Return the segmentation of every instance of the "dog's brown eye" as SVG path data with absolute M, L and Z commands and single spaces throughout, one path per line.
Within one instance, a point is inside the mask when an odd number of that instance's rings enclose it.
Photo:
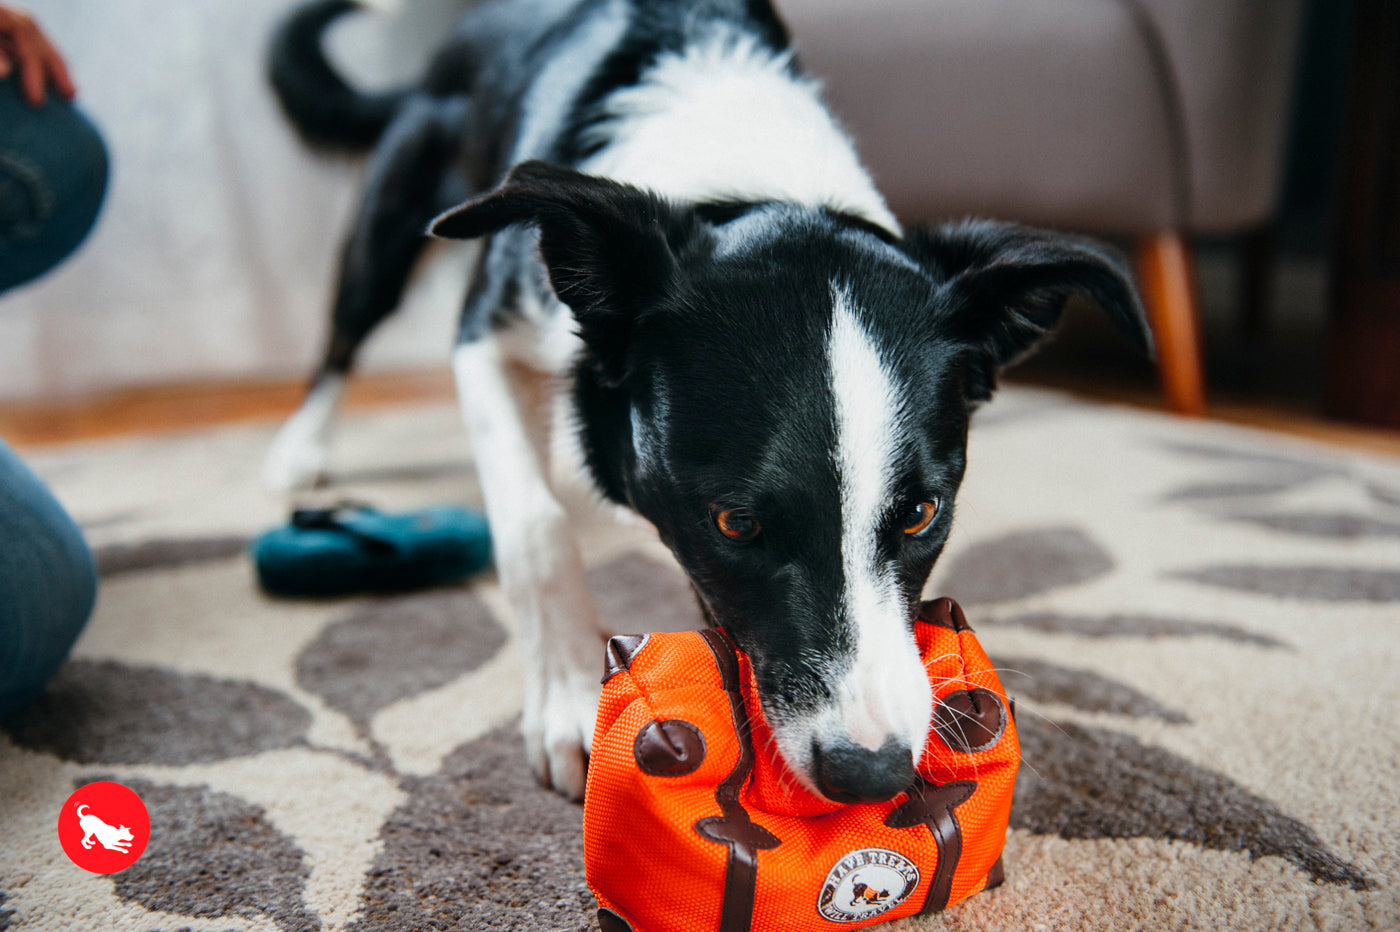
M 938 513 L 939 505 L 937 500 L 920 502 L 911 508 L 905 515 L 903 519 L 903 532 L 907 535 L 913 536 L 919 534 L 928 528 Z
M 749 510 L 741 508 L 714 509 L 712 513 L 717 527 L 724 536 L 732 540 L 741 541 L 751 540 L 758 535 L 761 529 L 761 525 Z

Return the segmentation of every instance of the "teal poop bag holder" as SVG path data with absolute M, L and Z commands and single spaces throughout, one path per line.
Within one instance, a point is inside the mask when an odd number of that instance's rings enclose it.
M 322 509 L 310 508 L 294 510 L 289 523 L 261 534 L 249 545 L 261 587 L 273 596 L 328 597 L 364 592 L 414 589 L 453 583 L 485 568 L 490 563 L 490 534 L 486 520 L 478 513 L 462 508 L 442 506 L 401 513 L 382 512 L 366 505 L 344 504 Z

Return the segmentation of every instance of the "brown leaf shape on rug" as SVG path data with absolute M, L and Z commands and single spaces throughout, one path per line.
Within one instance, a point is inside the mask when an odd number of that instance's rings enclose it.
M 126 781 L 145 803 L 151 816 L 151 837 L 143 856 L 131 867 L 113 876 L 116 895 L 151 909 L 196 918 L 243 917 L 264 914 L 286 932 L 312 932 L 321 928 L 321 921 L 307 910 L 302 897 L 309 870 L 297 845 L 266 821 L 264 810 L 237 797 L 207 788 L 165 786 L 137 780 Z
M 63 666 L 37 699 L 6 722 L 5 727 L 17 745 L 81 763 L 181 765 L 234 758 L 293 745 L 302 739 L 311 723 L 308 711 L 287 695 L 255 683 L 182 673 L 158 667 L 135 667 L 113 661 L 73 660 Z
M 1261 497 L 1285 492 L 1306 481 L 1310 481 L 1315 476 L 1307 475 L 1302 477 L 1274 480 L 1258 479 L 1206 481 L 1186 484 L 1173 489 L 1161 496 L 1163 502 L 1205 502 L 1209 504 L 1224 499 Z
M 978 627 L 1001 625 L 1026 628 L 1052 634 L 1069 634 L 1091 638 L 1134 637 L 1148 639 L 1203 636 L 1275 649 L 1288 648 L 1287 644 L 1271 636 L 1257 633 L 1235 625 L 1147 615 L 1116 614 L 1100 616 L 1081 616 L 1047 612 L 1033 612 L 1002 618 L 979 619 Z
M 1162 445 L 1166 450 L 1184 457 L 1205 460 L 1228 467 L 1230 478 L 1219 479 L 1182 485 L 1162 495 L 1161 500 L 1184 502 L 1202 501 L 1208 504 L 1213 500 L 1270 495 L 1285 492 L 1317 479 L 1344 473 L 1335 466 L 1283 455 L 1242 450 L 1205 444 L 1183 443 L 1168 443 Z
M 1106 713 L 1131 717 L 1153 717 L 1172 724 L 1186 724 L 1191 720 L 1179 711 L 1168 707 L 1130 686 L 1088 670 L 1071 668 L 1036 659 L 999 655 L 993 660 L 1008 694 L 1026 696 L 1038 701 L 1066 704 L 1085 711 Z
M 96 548 L 94 558 L 99 576 L 105 578 L 145 570 L 164 569 L 208 563 L 242 556 L 247 550 L 248 538 L 244 536 L 226 535 L 218 536 L 183 538 L 156 538 L 134 542 L 111 543 Z
M 1229 520 L 1250 524 L 1295 535 L 1342 540 L 1350 540 L 1371 537 L 1385 537 L 1400 538 L 1400 522 L 1383 520 L 1346 512 L 1307 511 L 1253 514 L 1235 513 L 1228 516 Z
M 1400 601 L 1400 571 L 1353 567 L 1340 567 L 1317 565 L 1292 565 L 1229 564 L 1176 571 L 1164 574 L 1169 577 L 1232 590 L 1297 600 L 1324 602 L 1367 602 L 1382 603 Z
M 1115 567 L 1111 556 L 1083 532 L 1073 527 L 1053 527 L 1016 532 L 978 543 L 962 551 L 942 567 L 936 591 L 966 605 L 1018 599 L 1085 582 L 1109 573 Z
M 517 723 L 512 722 L 451 753 L 438 775 L 404 781 L 411 797 L 390 816 L 381 831 L 383 846 L 369 871 L 362 898 L 364 913 L 350 928 L 354 932 L 416 932 L 421 929 L 510 930 L 517 932 L 581 932 L 594 929 L 595 901 L 585 882 L 582 839 L 582 808 L 539 786 L 527 765 Z
M 122 525 L 140 517 L 143 512 L 139 509 L 124 508 L 113 511 L 104 512 L 93 515 L 75 515 L 75 519 L 86 535 L 96 530 L 104 530 Z
M 1023 714 L 1017 720 L 1024 764 L 1017 778 L 1010 825 L 1033 832 L 1073 839 L 1158 837 L 1188 842 L 1207 848 L 1247 853 L 1251 858 L 1279 855 L 1310 874 L 1315 880 L 1367 890 L 1374 885 L 1361 871 L 1330 853 L 1311 829 L 1227 778 L 1123 733 L 1066 722 L 1049 722 Z
M 605 625 L 614 632 L 635 633 L 700 629 L 704 624 L 699 607 L 687 578 L 674 562 L 665 563 L 639 553 L 627 553 L 587 570 L 587 581 Z
M 506 633 L 485 605 L 470 592 L 458 589 L 441 590 L 377 598 L 358 604 L 349 615 L 327 626 L 296 658 L 297 685 L 322 697 L 329 705 L 362 724 L 384 707 L 446 684 L 488 662 L 506 642 Z
M 1400 507 L 1400 489 L 1395 489 L 1368 482 L 1365 487 L 1367 493 L 1372 499 L 1385 505 Z
M 1186 458 L 1202 459 L 1211 461 L 1289 469 L 1297 474 L 1310 473 L 1317 475 L 1334 474 L 1340 471 L 1336 466 L 1310 459 L 1277 453 L 1199 442 L 1168 441 L 1158 444 L 1162 449 Z

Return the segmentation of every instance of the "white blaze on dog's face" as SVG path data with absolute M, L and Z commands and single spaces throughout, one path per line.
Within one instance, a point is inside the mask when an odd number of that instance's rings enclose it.
M 910 609 L 898 580 L 899 567 L 880 552 L 897 492 L 893 482 L 900 447 L 913 431 L 903 399 L 906 394 L 858 318 L 850 292 L 832 282 L 833 316 L 827 353 L 835 418 L 835 461 L 841 488 L 841 559 L 843 584 L 841 610 L 854 632 L 854 648 L 844 669 L 835 670 L 832 704 L 809 716 L 810 739 L 803 741 L 802 727 L 790 728 L 780 739 L 785 757 L 803 772 L 812 770 L 813 749 L 849 746 L 877 753 L 890 741 L 910 754 L 913 766 L 926 741 L 932 709 L 931 688 L 909 623 Z

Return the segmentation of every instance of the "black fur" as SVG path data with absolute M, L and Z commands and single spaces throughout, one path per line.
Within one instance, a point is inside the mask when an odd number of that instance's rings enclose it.
M 307 141 L 317 146 L 355 150 L 368 149 L 382 135 L 407 95 L 406 91 L 375 94 L 366 94 L 350 88 L 328 63 L 321 45 L 322 35 L 331 23 L 358 6 L 352 0 L 320 0 L 294 10 L 277 28 L 271 42 L 268 56 L 270 81 L 284 110 Z
M 1063 234 L 988 221 L 967 221 L 938 227 L 917 227 L 905 246 L 910 255 L 955 282 L 959 305 L 951 310 L 950 331 L 961 341 L 981 348 L 982 352 L 972 357 L 966 394 L 974 401 L 990 400 L 997 372 L 1031 350 L 1036 343 L 1055 328 L 1068 298 L 1076 293 L 1094 300 L 1143 353 L 1152 353 L 1152 341 L 1128 273 L 1118 258 L 1096 243 Z M 993 308 L 1004 309 L 1000 314 L 988 313 Z

